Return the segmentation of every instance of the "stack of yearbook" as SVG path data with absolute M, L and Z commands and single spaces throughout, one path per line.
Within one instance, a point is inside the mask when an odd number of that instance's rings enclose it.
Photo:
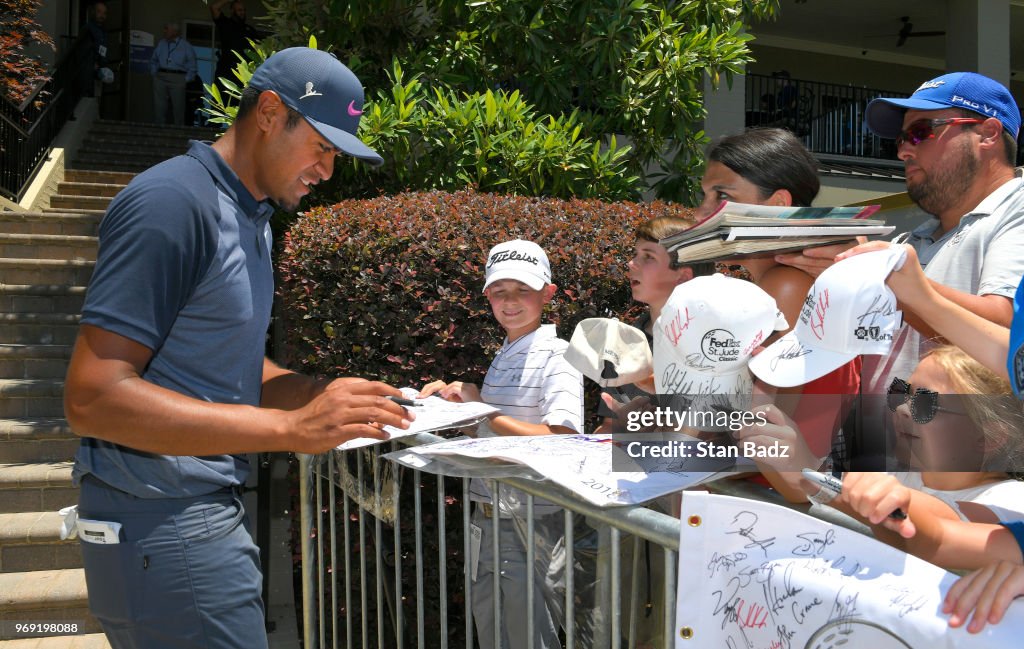
M 890 234 L 895 229 L 881 220 L 866 218 L 878 211 L 879 205 L 859 207 L 805 207 L 771 206 L 723 202 L 715 212 L 689 228 L 664 239 L 659 242 L 683 264 L 751 256 L 775 254 L 812 247 L 852 241 L 858 236 L 875 236 Z

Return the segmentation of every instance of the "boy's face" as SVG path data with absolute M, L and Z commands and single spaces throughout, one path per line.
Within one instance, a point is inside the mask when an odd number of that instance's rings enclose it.
M 675 287 L 692 277 L 692 271 L 687 267 L 670 269 L 670 253 L 658 243 L 640 240 L 635 245 L 633 258 L 627 263 L 629 279 L 633 300 L 659 308 L 667 301 Z
M 532 289 L 525 284 L 516 280 L 505 279 L 496 281 L 487 288 L 485 294 L 491 306 L 494 316 L 505 330 L 510 341 L 534 330 L 539 326 L 544 305 L 551 301 L 557 287 L 549 283 L 539 290 Z

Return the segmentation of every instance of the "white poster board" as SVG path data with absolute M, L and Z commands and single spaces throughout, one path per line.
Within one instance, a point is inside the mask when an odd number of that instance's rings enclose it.
M 389 439 L 395 439 L 421 433 L 441 431 L 468 425 L 475 425 L 491 414 L 497 413 L 500 409 L 481 402 L 454 402 L 445 400 L 437 396 L 433 396 L 423 399 L 415 398 L 419 391 L 413 388 L 406 387 L 400 389 L 405 397 L 418 404 L 407 409 L 416 416 L 408 429 L 402 429 L 391 426 L 384 426 L 383 430 L 389 434 Z M 373 438 L 355 438 L 338 446 L 335 450 L 348 450 L 383 443 L 388 440 L 380 440 Z
M 963 628 L 951 629 L 940 608 L 945 594 L 957 576 L 866 536 L 783 507 L 727 496 L 686 492 L 682 503 L 675 645 L 677 649 L 716 647 L 737 649 L 933 649 L 960 647 L 1019 647 L 1024 636 L 1024 602 L 1014 602 L 1000 625 L 988 625 L 981 634 L 968 634 Z
M 674 467 L 671 471 L 642 471 L 608 435 L 546 435 L 529 437 L 497 437 L 455 440 L 400 450 L 385 456 L 404 465 L 421 470 L 444 472 L 444 461 L 451 461 L 452 467 L 462 469 L 457 475 L 474 475 L 465 463 L 460 462 L 461 458 L 484 459 L 514 463 L 530 468 L 541 478 L 547 479 L 568 489 L 589 502 L 599 506 L 629 505 L 642 503 L 719 477 L 719 473 L 704 471 L 686 471 L 685 460 L 664 461 L 664 467 Z M 613 470 L 613 458 L 618 469 L 632 465 L 636 470 Z M 732 460 L 718 463 L 725 468 L 732 466 Z M 488 477 L 484 472 L 476 477 Z M 521 477 L 536 477 L 527 473 Z

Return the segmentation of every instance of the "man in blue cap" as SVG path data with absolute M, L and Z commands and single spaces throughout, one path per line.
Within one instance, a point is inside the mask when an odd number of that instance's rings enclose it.
M 1020 113 L 1014 99 L 1003 85 L 977 73 L 959 72 L 940 76 L 921 85 L 909 98 L 879 98 L 869 104 L 866 115 L 867 125 L 877 136 L 896 139 L 898 157 L 904 162 L 908 196 L 919 206 L 934 217 L 897 241 L 913 246 L 930 282 L 944 297 L 997 324 L 1008 327 L 1013 316 L 1012 299 L 1024 269 L 1024 182 L 1015 174 L 1016 140 L 1020 125 Z M 865 389 L 872 394 L 884 392 L 893 376 L 908 376 L 921 356 L 929 349 L 936 332 L 911 311 L 906 311 L 904 328 L 894 342 L 892 354 L 871 374 L 865 366 Z
M 270 218 L 274 206 L 294 210 L 313 185 L 332 176 L 336 156 L 342 152 L 374 165 L 382 159 L 356 137 L 365 95 L 357 77 L 329 53 L 296 47 L 276 53 L 258 68 L 242 96 L 236 121 L 214 145 L 193 141 L 188 152 L 141 173 L 113 200 L 101 224 L 99 251 L 65 385 L 65 412 L 74 432 L 82 437 L 73 473 L 81 488 L 77 525 L 92 610 L 114 648 L 267 647 L 258 552 L 246 530 L 240 491 L 249 472 L 247 453 L 262 451 L 324 452 L 354 437 L 387 438 L 383 425 L 406 427 L 413 416 L 385 397 L 402 394 L 390 385 L 356 379 L 315 380 L 275 366 L 263 353 L 273 297 Z
M 1014 170 L 1021 117 L 1016 103 L 1004 85 L 977 73 L 955 72 L 925 82 L 908 98 L 877 98 L 867 106 L 866 119 L 869 129 L 880 137 L 896 139 L 898 158 L 904 162 L 908 196 L 933 218 L 895 241 L 913 246 L 930 283 L 942 296 L 990 321 L 1008 327 L 1013 314 L 1012 299 L 1024 269 L 1024 183 Z M 910 309 L 904 309 L 904 327 L 894 341 L 892 353 L 877 363 L 865 363 L 862 379 L 864 393 L 884 394 L 893 376 L 908 376 L 937 333 Z M 837 250 L 832 247 L 777 258 L 816 274 L 831 263 Z

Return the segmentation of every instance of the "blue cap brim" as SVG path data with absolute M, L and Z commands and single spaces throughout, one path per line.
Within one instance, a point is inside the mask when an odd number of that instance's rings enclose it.
M 882 138 L 893 139 L 901 132 L 904 115 L 907 109 L 918 110 L 940 110 L 950 108 L 949 104 L 911 97 L 909 98 L 876 98 L 867 105 L 865 117 L 867 126 L 871 132 Z
M 307 122 L 319 133 L 336 147 L 349 156 L 359 159 L 375 167 L 383 165 L 383 158 L 366 145 L 355 136 L 348 132 L 312 119 L 303 115 Z

